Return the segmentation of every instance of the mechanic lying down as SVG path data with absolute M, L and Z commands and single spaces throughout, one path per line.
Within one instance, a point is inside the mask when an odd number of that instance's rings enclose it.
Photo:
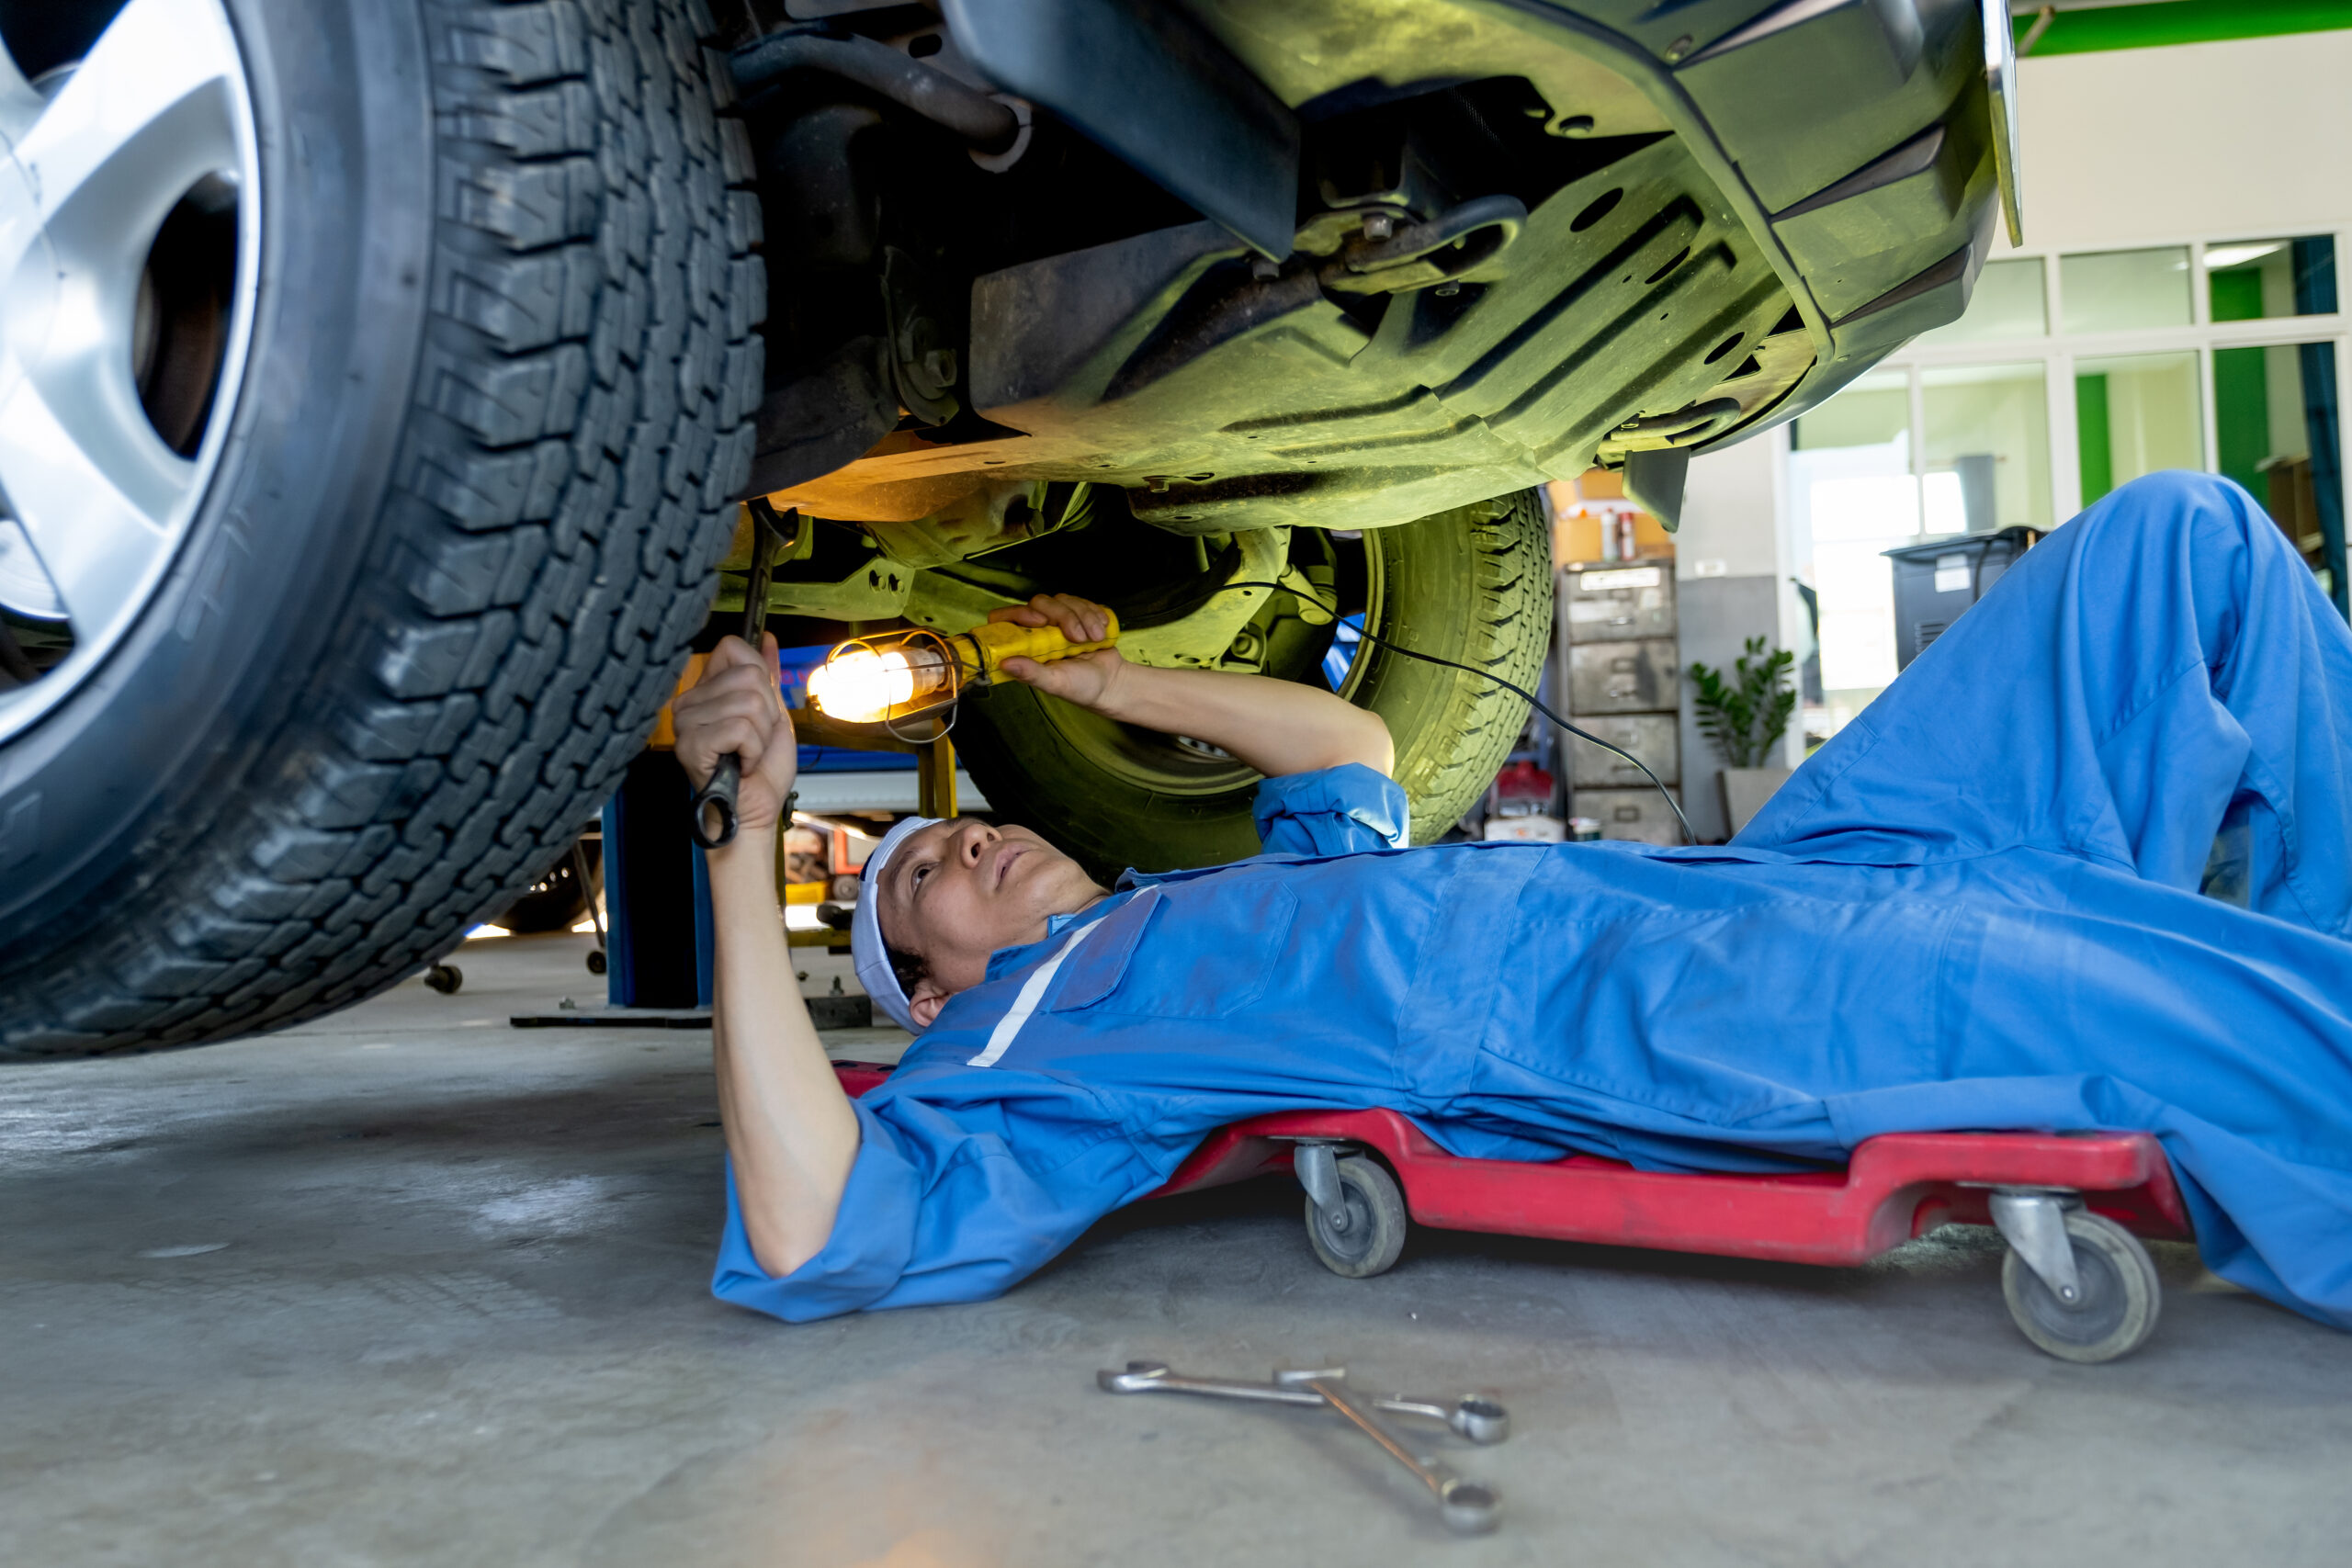
M 878 1006 L 920 1035 L 888 1082 L 854 1104 L 837 1084 L 799 997 L 773 888 L 775 825 L 797 758 L 769 663 L 730 640 L 676 706 L 679 754 L 697 782 L 728 750 L 743 755 L 741 836 L 709 859 L 718 928 L 717 1062 L 730 1179 L 716 1293 L 785 1319 L 996 1296 L 1051 1258 L 1101 1216 L 1155 1190 L 1210 1130 L 1279 1109 L 1395 1107 L 1456 1155 L 1525 1161 L 1586 1151 L 1662 1170 L 1770 1170 L 1838 1160 L 1873 1134 L 1965 1129 L 2143 1129 L 2161 1137 L 2214 1271 L 2328 1324 L 2352 1325 L 2352 637 L 2278 527 L 2233 483 L 2176 472 L 2131 483 L 2049 536 L 1791 781 L 1729 847 L 1466 843 L 1412 848 L 1383 724 L 1326 692 L 1260 677 L 1133 667 L 1114 650 L 1010 671 L 1046 692 L 1125 721 L 1217 744 L 1265 773 L 1255 810 L 1266 853 L 1226 867 L 1124 876 L 1107 892 L 1031 830 L 964 820 L 902 822 L 870 856 L 854 930 L 858 967 Z M 1094 637 L 1100 611 L 1082 601 L 1039 599 L 1015 617 Z

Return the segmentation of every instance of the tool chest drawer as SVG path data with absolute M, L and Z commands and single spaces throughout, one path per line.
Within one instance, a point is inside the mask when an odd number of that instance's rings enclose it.
M 1679 709 L 1678 643 L 1673 637 L 1572 644 L 1569 658 L 1570 710 L 1577 716 L 1636 713 Z
M 1628 840 L 1667 846 L 1679 845 L 1683 840 L 1679 822 L 1658 791 L 1645 785 L 1637 789 L 1589 789 L 1579 786 L 1572 791 L 1572 813 L 1599 821 L 1603 840 Z
M 1579 727 L 1639 759 L 1654 772 L 1660 783 L 1670 785 L 1679 783 L 1679 715 L 1672 712 L 1578 718 Z M 1577 790 L 1611 787 L 1647 787 L 1650 782 L 1632 762 L 1572 736 L 1566 740 L 1572 755 L 1571 784 Z
M 1609 563 L 1573 565 L 1564 570 L 1557 599 L 1568 642 L 1580 643 L 1675 637 L 1678 629 L 1673 569 L 1670 561 L 1636 564 Z

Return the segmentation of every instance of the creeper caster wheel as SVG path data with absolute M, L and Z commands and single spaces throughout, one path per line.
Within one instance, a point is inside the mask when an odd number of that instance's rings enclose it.
M 2160 1284 L 2150 1257 L 2139 1240 L 2112 1220 L 2076 1208 L 2064 1214 L 2064 1231 L 2074 1262 L 2076 1299 L 2070 1303 L 2014 1246 L 2003 1261 L 2003 1293 L 2014 1321 L 2029 1340 L 2049 1355 L 2078 1363 L 2101 1363 L 2124 1356 L 2145 1342 L 2156 1327 L 2161 1305 Z
M 1332 1271 L 1345 1278 L 1367 1278 L 1385 1271 L 1397 1260 L 1409 1227 L 1404 1199 L 1393 1176 L 1375 1161 L 1359 1155 L 1339 1159 L 1329 1145 L 1301 1145 L 1295 1156 L 1297 1171 L 1308 1193 L 1305 1215 L 1309 1242 L 1318 1260 Z

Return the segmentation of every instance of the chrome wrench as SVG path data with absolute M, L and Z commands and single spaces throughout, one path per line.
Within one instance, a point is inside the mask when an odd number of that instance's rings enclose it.
M 1477 1534 L 1491 1531 L 1498 1522 L 1499 1495 L 1489 1485 L 1463 1478 L 1442 1461 L 1415 1454 L 1344 1387 L 1344 1369 L 1277 1370 L 1275 1383 L 1313 1391 L 1427 1485 L 1438 1500 L 1444 1523 L 1459 1534 Z
M 1098 1386 L 1107 1392 L 1121 1393 L 1159 1391 L 1306 1406 L 1329 1404 L 1324 1396 L 1306 1387 L 1292 1384 L 1192 1378 L 1173 1373 L 1165 1362 L 1130 1361 L 1123 1371 L 1099 1371 Z M 1509 1413 L 1499 1402 L 1478 1395 L 1465 1395 L 1450 1404 L 1394 1394 L 1363 1402 L 1379 1410 L 1441 1421 L 1467 1440 L 1483 1445 L 1499 1442 L 1509 1437 Z

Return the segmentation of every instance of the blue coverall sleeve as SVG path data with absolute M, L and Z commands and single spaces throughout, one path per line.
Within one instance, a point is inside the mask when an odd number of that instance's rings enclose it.
M 1253 812 L 1265 852 L 1312 855 L 1345 854 L 1406 846 L 1409 829 L 1408 805 L 1404 791 L 1394 780 L 1360 762 L 1266 780 L 1258 786 Z
M 981 1300 L 997 1296 L 1057 1255 L 1099 1217 L 1158 1182 L 1114 1126 L 1097 1126 L 1046 1142 L 1050 1166 L 1018 1157 L 1004 1136 L 965 1129 L 940 1107 L 899 1095 L 876 1105 L 854 1100 L 862 1139 L 831 1233 L 823 1249 L 793 1272 L 779 1279 L 763 1269 L 752 1250 L 741 1219 L 731 1165 L 728 1171 L 726 1224 L 711 1287 L 719 1299 L 795 1323 L 865 1309 Z

